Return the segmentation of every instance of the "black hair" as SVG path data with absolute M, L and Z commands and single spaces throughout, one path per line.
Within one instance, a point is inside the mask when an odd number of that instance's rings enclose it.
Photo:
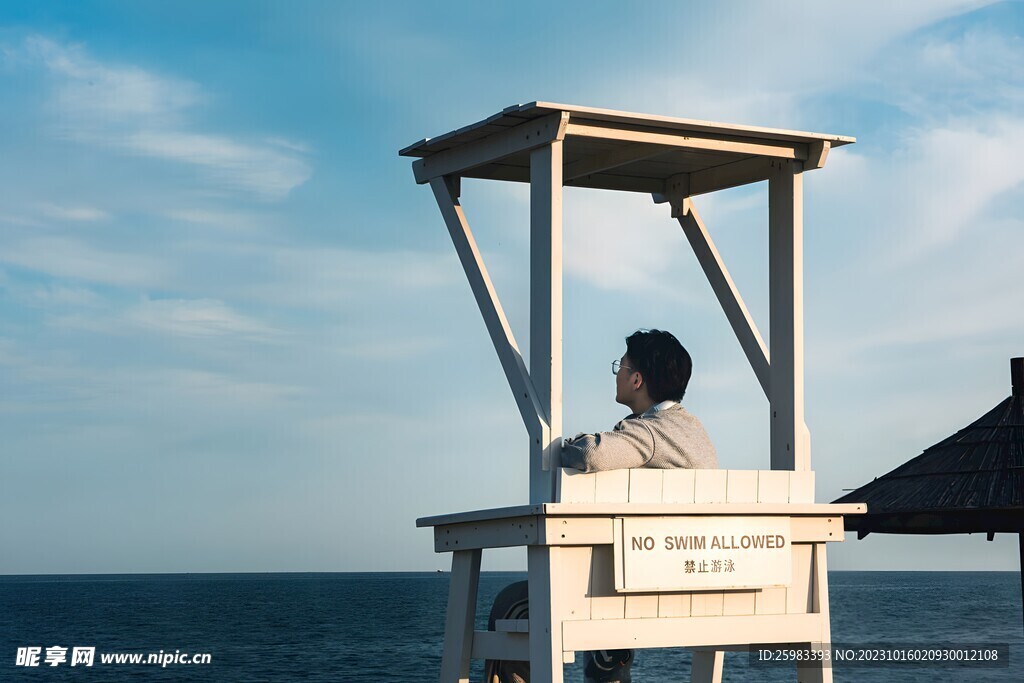
M 688 352 L 672 334 L 666 331 L 653 329 L 637 331 L 626 338 L 627 349 L 626 353 L 635 370 L 639 371 L 647 385 L 648 395 L 656 402 L 667 400 L 680 401 L 684 395 L 692 373 L 692 360 Z

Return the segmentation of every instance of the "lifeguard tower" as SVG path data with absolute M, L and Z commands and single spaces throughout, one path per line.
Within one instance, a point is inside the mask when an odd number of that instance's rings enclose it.
M 562 665 L 580 651 L 625 648 L 693 648 L 692 680 L 720 681 L 724 650 L 771 643 L 804 643 L 815 649 L 830 642 L 825 544 L 843 540 L 843 515 L 866 512 L 864 504 L 815 504 L 808 433 L 804 421 L 802 212 L 802 173 L 823 168 L 831 148 L 855 142 L 853 138 L 647 115 L 541 102 L 510 107 L 482 121 L 406 147 L 399 154 L 412 157 L 416 182 L 430 185 L 466 273 L 529 435 L 529 504 L 421 518 L 416 525 L 434 528 L 435 551 L 453 553 L 440 680 L 444 683 L 469 680 L 470 659 L 529 660 L 532 683 L 562 682 Z M 559 467 L 562 421 L 562 188 L 568 186 L 649 193 L 679 221 L 770 403 L 770 470 L 621 470 L 585 474 Z M 530 369 L 520 353 L 459 202 L 461 177 L 530 183 Z M 693 203 L 697 195 L 768 180 L 770 340 L 764 343 Z M 495 631 L 475 631 L 474 622 L 482 550 L 510 546 L 528 547 L 529 619 L 498 621 Z M 799 681 L 832 681 L 830 667 L 819 663 L 797 668 Z

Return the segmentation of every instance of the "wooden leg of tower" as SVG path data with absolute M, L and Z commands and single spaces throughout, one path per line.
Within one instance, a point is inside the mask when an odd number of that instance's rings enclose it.
M 694 651 L 692 655 L 691 676 L 691 683 L 721 683 L 723 670 L 724 658 L 724 651 L 702 651 Z
M 528 546 L 529 612 L 530 683 L 563 683 L 563 654 L 561 593 L 558 589 L 558 578 L 560 574 L 561 548 L 556 546 Z
M 779 161 L 769 179 L 769 284 L 770 414 L 771 470 L 811 470 L 804 441 L 803 264 L 802 176 L 799 162 Z
M 469 676 L 481 558 L 481 549 L 455 551 L 453 555 L 440 678 L 441 683 L 468 683 Z
M 826 552 L 826 543 L 819 543 L 813 545 L 813 568 L 812 611 L 820 615 L 821 623 L 821 643 L 809 643 L 812 650 L 819 648 L 831 649 L 831 642 Z M 833 679 L 831 661 L 825 661 L 823 658 L 807 666 L 798 667 L 798 683 L 832 683 Z

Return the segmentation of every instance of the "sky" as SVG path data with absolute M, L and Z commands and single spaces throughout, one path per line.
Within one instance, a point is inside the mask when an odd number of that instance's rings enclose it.
M 827 502 L 904 462 L 986 412 L 1009 394 L 1009 357 L 1023 355 L 1024 151 L 1024 5 L 1018 2 L 646 2 L 484 3 L 46 2 L 0 4 L 0 536 L 0 574 L 44 573 L 431 570 L 448 566 L 416 517 L 527 502 L 527 435 L 431 193 L 416 183 L 400 148 L 484 118 L 510 105 L 539 100 L 857 137 L 805 179 L 806 409 L 819 502 Z M 654 327 L 672 330 L 691 351 L 696 369 L 684 404 L 704 422 L 725 468 L 768 469 L 768 404 L 676 222 L 649 196 L 568 188 L 565 193 L 564 336 L 565 432 L 608 430 L 623 415 L 608 368 L 633 330 Z M 461 199 L 524 355 L 528 357 L 528 187 L 467 179 Z M 1015 536 L 848 537 L 830 548 L 830 569 L 1017 569 Z M 767 340 L 767 188 L 763 183 L 695 200 L 760 330 Z M 521 550 L 484 554 L 484 569 L 525 568 Z

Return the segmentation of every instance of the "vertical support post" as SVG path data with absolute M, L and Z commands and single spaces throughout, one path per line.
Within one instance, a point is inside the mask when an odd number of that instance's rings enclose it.
M 812 566 L 812 612 L 819 614 L 821 621 L 821 643 L 809 643 L 810 649 L 815 650 L 819 648 L 831 648 L 831 639 L 826 552 L 826 543 L 817 543 L 813 545 Z M 797 669 L 797 677 L 798 683 L 833 683 L 831 660 L 827 662 L 822 658 L 802 665 L 798 664 Z
M 724 651 L 699 650 L 692 652 L 691 677 L 691 683 L 721 683 L 724 663 Z
M 563 158 L 562 142 L 557 140 L 531 152 L 530 195 L 531 252 L 530 319 L 530 373 L 546 418 L 540 437 L 533 437 L 530 447 L 530 503 L 554 502 L 555 476 L 559 464 L 562 429 L 562 204 Z
M 770 372 L 770 419 L 771 470 L 810 470 L 808 438 L 804 425 L 803 250 L 802 179 L 800 162 L 776 161 L 769 180 L 769 224 Z
M 1019 532 L 1019 545 L 1020 561 L 1019 568 L 1021 584 L 1022 600 L 1022 618 L 1024 618 L 1024 531 Z
M 530 679 L 532 683 L 563 683 L 563 651 L 562 625 L 563 613 L 561 608 L 560 593 L 556 588 L 561 572 L 561 546 L 533 546 L 528 548 L 528 592 L 530 604 L 529 629 Z
M 441 683 L 468 683 L 470 666 L 481 558 L 481 549 L 454 552 L 453 554 L 440 678 Z

